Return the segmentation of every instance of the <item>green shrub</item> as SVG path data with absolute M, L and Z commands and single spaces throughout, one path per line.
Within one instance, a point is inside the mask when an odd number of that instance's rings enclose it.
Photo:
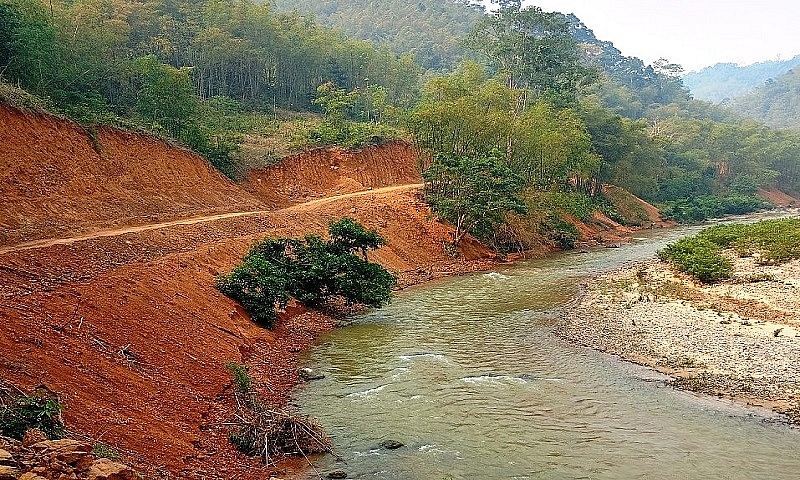
M 292 140 L 292 148 L 296 150 L 311 147 L 334 145 L 347 148 L 355 148 L 382 143 L 392 139 L 401 138 L 402 134 L 398 129 L 382 124 L 347 121 L 331 122 L 326 120 L 317 125 L 311 125 L 297 133 Z
M 230 371 L 233 376 L 234 383 L 239 393 L 248 394 L 251 392 L 252 384 L 252 380 L 246 367 L 234 362 L 228 362 L 224 364 L 225 368 Z
M 662 260 L 671 262 L 680 270 L 691 274 L 703 282 L 710 283 L 732 276 L 732 263 L 720 253 L 724 249 L 733 249 L 741 256 L 758 254 L 760 263 L 780 263 L 793 259 L 800 258 L 800 219 L 763 220 L 752 224 L 719 225 L 705 229 L 693 237 L 687 237 L 669 245 L 657 253 Z
M 590 221 L 595 211 L 599 209 L 597 203 L 587 194 L 576 192 L 551 192 L 549 195 L 549 203 L 556 208 L 562 209 L 584 222 Z
M 744 196 L 738 195 L 723 197 L 707 195 L 667 202 L 660 205 L 662 216 L 683 223 L 696 223 L 712 218 L 717 218 L 727 215 L 739 215 L 753 212 L 769 207 L 768 203 L 754 196 Z
M 657 253 L 661 260 L 670 262 L 680 270 L 693 276 L 704 283 L 714 283 L 732 276 L 733 266 L 730 260 L 721 255 L 721 250 L 720 246 L 706 239 L 698 237 L 687 237 L 668 245 Z
M 359 303 L 374 307 L 383 306 L 391 300 L 391 291 L 397 279 L 382 267 L 367 261 L 367 251 L 385 244 L 385 240 L 374 231 L 369 231 L 352 219 L 346 218 L 331 224 L 329 230 L 332 240 L 326 241 L 316 235 L 308 235 L 303 239 L 268 239 L 254 245 L 245 257 L 242 264 L 228 274 L 217 277 L 217 287 L 221 292 L 242 304 L 253 320 L 270 329 L 277 318 L 276 308 L 283 308 L 291 297 L 309 306 L 318 306 L 336 295 L 351 304 Z M 358 257 L 357 252 L 361 252 L 364 258 Z
M 576 226 L 563 220 L 557 214 L 549 214 L 543 222 L 542 226 L 548 237 L 556 243 L 561 249 L 573 249 L 576 242 L 580 236 L 580 232 Z
M 40 429 L 50 440 L 61 439 L 65 433 L 65 428 L 61 415 L 63 407 L 57 399 L 43 389 L 38 391 L 32 397 L 21 396 L 14 399 L 7 405 L 0 408 L 0 432 L 7 437 L 21 440 L 29 429 Z
M 122 459 L 122 455 L 112 447 L 106 444 L 102 443 L 96 443 L 93 447 L 92 451 L 92 455 L 97 458 L 105 458 L 116 461 Z

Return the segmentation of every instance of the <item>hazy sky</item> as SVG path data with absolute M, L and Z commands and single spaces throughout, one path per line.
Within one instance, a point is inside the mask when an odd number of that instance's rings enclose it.
M 640 57 L 646 63 L 651 63 L 661 57 L 682 65 L 687 72 L 722 62 L 731 62 L 745 65 L 760 61 L 791 58 L 800 53 L 800 2 L 796 0 L 534 0 L 524 0 L 524 6 L 535 5 L 546 11 L 573 13 L 591 29 L 600 40 L 611 41 L 624 55 Z

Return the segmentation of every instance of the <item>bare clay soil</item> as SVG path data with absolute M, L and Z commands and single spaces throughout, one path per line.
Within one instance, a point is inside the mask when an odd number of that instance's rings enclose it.
M 91 134 L 66 120 L 0 107 L 0 193 L 9 199 L 0 209 L 0 378 L 28 391 L 41 384 L 59 394 L 66 407 L 64 417 L 72 434 L 106 442 L 148 476 L 199 478 L 268 478 L 270 473 L 289 474 L 298 464 L 284 463 L 275 469 L 238 453 L 228 441 L 229 425 L 236 408 L 226 361 L 248 365 L 260 395 L 275 405 L 288 405 L 292 388 L 298 384 L 298 355 L 337 322 L 325 314 L 296 307 L 285 313 L 272 332 L 254 325 L 241 308 L 214 288 L 215 276 L 234 268 L 253 241 L 269 236 L 299 236 L 325 232 L 330 222 L 348 215 L 383 234 L 390 242 L 371 257 L 399 275 L 402 286 L 491 266 L 495 261 L 489 249 L 469 238 L 464 242 L 458 259 L 448 256 L 443 245 L 452 239 L 452 227 L 437 221 L 421 198 L 415 151 L 404 143 L 373 147 L 358 153 L 317 151 L 266 172 L 255 172 L 249 181 L 261 183 L 248 192 L 219 175 L 200 158 L 147 136 L 107 129 Z M 335 170 L 325 158 L 338 159 Z M 97 153 L 92 135 L 103 147 Z

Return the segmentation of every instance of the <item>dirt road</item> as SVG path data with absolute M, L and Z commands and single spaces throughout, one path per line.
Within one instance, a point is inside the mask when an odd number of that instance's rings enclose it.
M 196 217 L 152 224 L 112 229 L 101 230 L 89 234 L 65 238 L 47 239 L 38 240 L 0 248 L 0 255 L 20 251 L 68 244 L 105 237 L 110 237 L 182 225 L 192 225 L 239 217 L 264 214 L 275 212 L 266 210 L 253 210 L 255 211 L 237 212 Z M 276 211 L 308 211 L 320 206 L 334 202 L 342 199 L 368 195 L 405 191 L 422 188 L 423 184 L 407 184 L 357 192 L 339 195 L 313 200 L 281 209 Z

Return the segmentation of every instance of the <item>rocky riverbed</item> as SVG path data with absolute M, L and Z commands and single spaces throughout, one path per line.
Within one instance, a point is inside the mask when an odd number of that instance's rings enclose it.
M 732 279 L 715 285 L 703 285 L 655 259 L 631 265 L 597 277 L 584 287 L 582 294 L 566 309 L 558 328 L 559 335 L 571 341 L 655 368 L 672 376 L 675 387 L 720 396 L 730 397 L 770 408 L 785 415 L 792 422 L 800 425 L 800 260 L 776 266 L 759 265 L 756 258 L 734 258 L 735 274 Z

